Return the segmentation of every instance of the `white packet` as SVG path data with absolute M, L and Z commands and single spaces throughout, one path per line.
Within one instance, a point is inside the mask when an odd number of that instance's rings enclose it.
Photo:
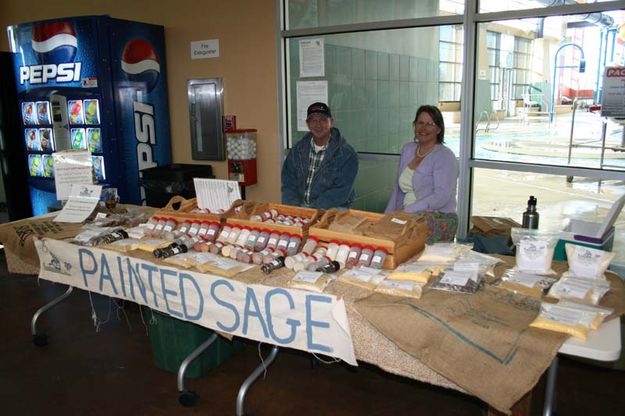
M 563 307 L 557 304 L 542 303 L 540 312 L 538 316 L 529 326 L 568 334 L 585 340 L 590 329 L 597 316 L 597 312 L 579 309 L 572 307 Z
M 462 244 L 452 243 L 436 243 L 432 245 L 427 245 L 418 260 L 419 263 L 430 263 L 447 264 L 452 263 L 456 260 L 463 254 L 471 250 L 471 246 Z
M 610 289 L 610 282 L 606 280 L 599 280 L 571 277 L 564 277 L 554 283 L 549 291 L 548 295 L 558 299 L 572 299 L 584 303 L 596 305 L 599 301 Z
M 615 255 L 615 253 L 568 243 L 566 243 L 565 247 L 569 269 L 563 276 L 571 276 L 595 279 L 601 279 L 605 278 L 604 274 L 609 266 L 610 262 Z
M 521 271 L 532 273 L 547 275 L 555 274 L 555 271 L 551 268 L 553 256 L 556 244 L 558 240 L 559 234 L 555 232 L 521 228 L 511 228 L 511 238 L 516 246 L 516 268 Z
M 420 299 L 425 283 L 421 282 L 398 280 L 384 280 L 375 288 L 375 292 L 383 293 L 394 296 L 404 297 L 408 297 L 416 299 Z

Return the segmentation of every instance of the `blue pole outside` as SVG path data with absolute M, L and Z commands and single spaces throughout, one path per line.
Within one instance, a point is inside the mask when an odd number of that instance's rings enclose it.
M 557 68 L 573 68 L 576 66 L 558 66 L 557 62 L 558 55 L 562 49 L 568 46 L 573 46 L 579 49 L 581 53 L 581 60 L 584 61 L 584 54 L 583 50 L 580 45 L 571 42 L 567 42 L 560 45 L 555 54 L 554 59 L 554 65 L 552 83 L 551 106 L 550 117 L 550 122 L 552 122 L 554 117 L 555 109 L 555 96 L 556 82 Z

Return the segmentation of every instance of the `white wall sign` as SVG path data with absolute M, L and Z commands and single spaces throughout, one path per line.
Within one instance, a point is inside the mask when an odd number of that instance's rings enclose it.
M 204 40 L 191 42 L 191 59 L 200 59 L 215 58 L 219 57 L 219 39 L 211 39 L 209 40 Z
M 297 127 L 298 131 L 308 131 L 308 127 L 306 123 L 307 113 L 307 109 L 309 105 L 315 102 L 321 102 L 328 103 L 328 82 L 324 80 L 322 81 L 296 81 L 297 107 Z
M 625 67 L 606 67 L 605 69 L 603 86 L 601 115 L 607 117 L 615 117 L 620 118 L 625 117 Z
M 324 45 L 324 38 L 316 38 L 314 39 L 299 40 L 300 77 L 323 77 L 325 72 Z

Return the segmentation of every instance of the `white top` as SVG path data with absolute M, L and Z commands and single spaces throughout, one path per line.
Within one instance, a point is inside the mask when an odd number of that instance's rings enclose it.
M 414 191 L 413 182 L 413 178 L 415 170 L 410 168 L 411 167 L 407 166 L 400 175 L 398 179 L 398 184 L 401 191 L 405 193 L 404 200 L 404 206 L 406 206 L 414 203 L 417 201 L 417 197 Z

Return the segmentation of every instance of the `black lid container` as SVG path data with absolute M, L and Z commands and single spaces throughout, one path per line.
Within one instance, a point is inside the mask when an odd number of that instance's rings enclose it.
M 193 178 L 214 178 L 212 171 L 212 166 L 208 165 L 186 164 L 171 164 L 169 165 L 159 166 L 142 170 L 142 176 L 141 183 L 145 190 L 146 205 L 159 208 L 165 206 L 173 196 L 180 195 L 187 199 L 195 197 L 195 191 L 193 182 Z

